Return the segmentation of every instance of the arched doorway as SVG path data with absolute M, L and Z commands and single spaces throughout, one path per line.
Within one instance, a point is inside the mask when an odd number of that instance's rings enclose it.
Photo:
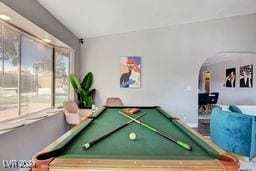
M 205 62 L 203 63 L 199 72 L 198 83 L 198 93 L 210 93 L 215 92 L 219 93 L 219 95 L 215 107 L 227 106 L 231 104 L 242 105 L 256 105 L 256 74 L 253 74 L 253 71 L 256 71 L 256 52 L 219 52 L 211 57 L 207 58 Z M 198 110 L 198 119 L 199 127 L 203 125 L 203 129 L 209 129 L 209 126 L 212 107 L 207 114 L 201 113 Z M 251 76 L 250 84 L 246 87 L 242 83 L 242 79 L 244 79 L 244 75 L 243 72 L 245 68 L 251 68 L 250 72 Z M 227 77 L 230 75 L 231 71 L 233 72 L 234 82 L 232 85 L 227 84 Z

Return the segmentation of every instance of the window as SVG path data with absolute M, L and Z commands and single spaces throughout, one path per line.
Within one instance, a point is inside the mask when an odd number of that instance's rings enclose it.
M 4 57 L 3 52 L 3 37 L 2 33 L 3 27 L 2 29 L 2 25 L 0 22 L 0 122 L 4 117 L 4 103 L 3 99 L 4 101 L 3 89 L 2 91 L 3 87 L 3 55 Z
M 37 39 L 32 36 L 25 33 L 20 30 L 0 21 L 0 122 L 37 112 L 51 107 L 54 105 L 60 106 L 64 101 L 69 99 L 70 95 L 69 77 L 71 60 L 73 55 L 72 50 L 67 48 L 55 48 Z M 55 49 L 55 54 L 53 54 L 54 50 Z
M 26 114 L 35 112 L 50 107 L 52 103 L 51 92 L 52 94 L 52 68 L 53 60 L 52 56 L 53 50 L 52 48 L 45 45 L 27 37 L 22 36 L 21 43 L 21 114 Z
M 1 30 L 1 43 L 1 64 L 0 68 L 1 72 L 0 77 L 0 87 L 1 91 L 0 108 L 0 116 L 1 114 L 0 120 L 11 119 L 9 118 L 17 117 L 19 114 L 19 105 L 18 107 L 19 100 L 18 91 L 19 69 L 19 64 L 20 60 L 19 55 L 19 43 L 20 35 L 11 29 L 7 27 L 2 27 Z
M 62 105 L 63 103 L 63 101 L 65 101 L 69 99 L 69 80 L 70 62 L 70 50 L 65 48 L 56 48 L 55 51 L 55 105 Z

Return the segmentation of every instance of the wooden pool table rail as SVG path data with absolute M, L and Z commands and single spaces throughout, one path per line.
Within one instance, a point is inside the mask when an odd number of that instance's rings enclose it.
M 72 167 L 72 171 L 77 171 L 88 170 L 92 171 L 105 170 L 137 170 L 162 170 L 175 171 L 179 170 L 186 171 L 186 170 L 193 171 L 199 171 L 208 170 L 221 171 L 225 170 L 223 166 L 219 164 L 219 160 L 204 160 L 206 161 L 198 160 L 143 160 L 125 160 L 117 159 L 119 160 L 101 159 L 73 159 L 57 158 L 50 163 L 51 170 L 68 170 Z M 232 168 L 232 171 L 236 170 Z

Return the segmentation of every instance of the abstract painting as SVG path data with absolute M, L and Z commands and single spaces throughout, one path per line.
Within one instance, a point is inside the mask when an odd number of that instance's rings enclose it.
M 120 87 L 123 88 L 140 88 L 141 86 L 141 57 L 139 56 L 124 56 L 120 57 Z

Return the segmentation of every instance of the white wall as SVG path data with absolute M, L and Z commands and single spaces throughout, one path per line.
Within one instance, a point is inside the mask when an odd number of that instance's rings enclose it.
M 253 54 L 238 58 L 237 58 L 233 60 L 230 60 L 215 64 L 203 66 L 200 73 L 204 71 L 210 71 L 211 75 L 211 92 L 219 92 L 219 96 L 218 103 L 224 105 L 234 104 L 241 105 L 256 105 L 256 73 L 255 75 L 256 69 L 256 54 Z M 253 87 L 251 88 L 240 88 L 239 75 L 240 70 L 240 66 L 250 65 L 252 64 L 253 66 Z M 229 68 L 236 68 L 236 87 L 226 87 L 224 86 L 225 82 L 225 78 L 226 70 Z
M 209 21 L 189 24 L 179 25 L 156 29 L 140 31 L 86 39 L 85 43 L 81 49 L 81 76 L 83 77 L 88 71 L 92 71 L 95 77 L 94 86 L 97 90 L 96 105 L 103 105 L 107 96 L 117 96 L 121 97 L 126 105 L 159 105 L 171 113 L 179 116 L 184 119 L 186 123 L 197 124 L 198 81 L 199 71 L 206 58 L 221 51 L 254 51 L 256 48 L 256 14 L 252 15 L 242 16 Z M 120 56 L 132 56 L 134 55 L 142 57 L 142 87 L 137 89 L 127 89 L 119 88 L 119 64 Z M 186 90 L 187 86 L 191 87 L 191 91 Z

